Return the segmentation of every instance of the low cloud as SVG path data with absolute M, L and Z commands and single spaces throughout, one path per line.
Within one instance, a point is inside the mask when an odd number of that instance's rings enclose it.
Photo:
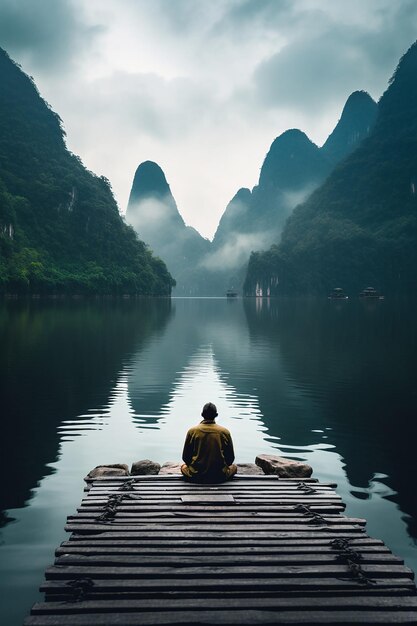
M 36 0 L 0 0 L 0 44 L 33 76 L 43 96 L 63 119 L 69 148 L 79 154 L 89 169 L 110 179 L 121 210 L 125 210 L 135 170 L 140 162 L 153 159 L 163 168 L 184 218 L 206 236 L 212 236 L 227 204 L 239 188 L 255 186 L 263 160 L 274 137 L 289 128 L 301 128 L 318 144 L 323 143 L 334 127 L 350 92 L 363 88 L 379 99 L 401 55 L 417 36 L 417 3 L 413 0 L 351 0 L 348 4 L 343 0 L 204 0 Z
M 203 259 L 201 266 L 212 271 L 229 271 L 239 268 L 248 261 L 251 251 L 261 250 L 267 247 L 271 244 L 271 235 L 268 231 L 263 233 L 237 234 L 232 235 L 228 241 Z
M 92 25 L 85 23 L 82 9 L 69 0 L 1 0 L 0 5 L 0 45 L 6 49 L 11 55 L 16 55 L 33 70 L 37 69 L 41 74 L 48 73 L 60 73 L 67 71 L 75 63 L 79 63 L 80 59 L 84 52 L 90 51 L 96 36 L 103 32 L 104 28 L 101 24 Z
M 170 221 L 172 214 L 167 202 L 153 198 L 148 198 L 131 206 L 126 217 L 129 223 L 131 223 L 133 227 L 139 230 L 144 228 L 149 229 L 157 229 L 162 225 Z
M 310 12 L 305 11 L 304 20 L 300 19 L 295 34 L 282 49 L 260 63 L 254 76 L 259 98 L 265 106 L 280 108 L 289 106 L 315 117 L 325 108 L 340 102 L 340 93 L 346 97 L 355 90 L 362 89 L 369 91 L 378 99 L 401 56 L 416 38 L 417 14 L 417 4 L 413 2 L 389 3 L 385 2 L 351 3 L 342 12 L 340 2 L 333 2 L 332 8 L 326 0 L 312 2 Z
M 305 201 L 308 197 L 317 187 L 317 185 L 308 185 L 301 190 L 295 191 L 289 191 L 283 192 L 283 200 L 285 208 L 290 212 L 298 205 Z

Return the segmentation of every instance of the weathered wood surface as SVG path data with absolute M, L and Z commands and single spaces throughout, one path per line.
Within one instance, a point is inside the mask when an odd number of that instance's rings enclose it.
M 365 534 L 365 520 L 342 515 L 345 506 L 330 483 L 322 484 L 313 479 L 280 479 L 275 476 L 242 476 L 222 485 L 191 486 L 178 476 L 114 477 L 89 482 L 80 507 L 68 519 L 66 530 L 73 534 L 56 551 L 56 562 L 46 570 L 46 581 L 40 588 L 45 594 L 45 602 L 35 604 L 25 626 L 142 625 L 207 624 L 417 624 L 417 599 L 413 572 L 379 540 Z

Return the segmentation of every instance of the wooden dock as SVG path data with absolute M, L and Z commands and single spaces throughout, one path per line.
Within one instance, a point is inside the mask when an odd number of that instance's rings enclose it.
M 379 540 L 371 538 L 365 533 L 365 520 L 343 516 L 344 505 L 332 485 L 312 480 L 280 479 L 276 476 L 238 476 L 227 484 L 200 486 L 188 484 L 178 476 L 139 476 L 132 478 L 109 478 L 90 482 L 77 514 L 69 516 L 66 528 L 72 535 L 57 549 L 55 564 L 47 569 L 41 591 L 45 592 L 45 602 L 34 604 L 25 626 L 117 626 L 124 625 L 163 626 L 185 624 L 213 625 L 276 624 L 417 624 L 417 598 L 413 572 Z

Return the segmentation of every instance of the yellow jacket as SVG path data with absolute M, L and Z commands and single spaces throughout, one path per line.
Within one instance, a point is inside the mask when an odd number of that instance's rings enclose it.
M 228 479 L 229 467 L 235 459 L 232 439 L 229 430 L 224 427 L 217 424 L 213 421 L 204 420 L 196 426 L 190 429 L 187 433 L 183 451 L 183 458 L 184 462 L 187 466 L 184 473 L 193 479 L 203 482 L 218 482 Z

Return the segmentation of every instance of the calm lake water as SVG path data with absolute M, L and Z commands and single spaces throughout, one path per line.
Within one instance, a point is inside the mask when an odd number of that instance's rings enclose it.
M 310 462 L 318 479 L 335 481 L 351 515 L 368 518 L 368 533 L 381 538 L 412 568 L 417 571 L 417 492 L 415 479 L 417 420 L 417 320 L 414 303 L 399 301 L 365 302 L 354 299 L 345 302 L 311 299 L 263 300 L 190 299 L 154 300 L 40 301 L 0 301 L 0 394 L 1 428 L 0 544 L 1 624 L 19 625 L 34 601 L 40 599 L 37 589 L 59 543 L 65 539 L 64 526 L 67 514 L 74 512 L 82 497 L 83 475 L 100 463 L 132 462 L 146 457 L 156 461 L 179 460 L 186 430 L 198 421 L 202 405 L 209 400 L 218 404 L 219 422 L 232 430 L 238 462 L 253 462 L 257 453 L 272 453 Z

